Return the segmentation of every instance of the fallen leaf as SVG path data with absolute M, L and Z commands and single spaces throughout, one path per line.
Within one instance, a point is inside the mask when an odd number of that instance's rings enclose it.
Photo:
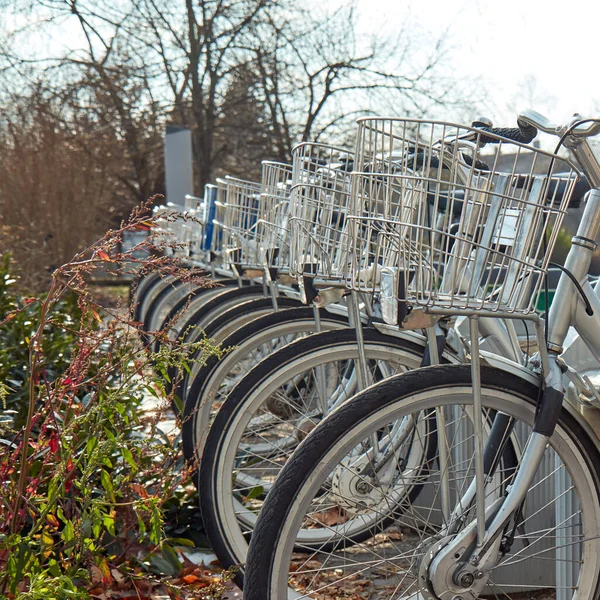
M 93 584 L 96 584 L 101 582 L 103 578 L 103 574 L 101 570 L 96 566 L 92 565 L 90 569 L 91 580 Z
M 125 579 L 124 575 L 117 569 L 112 568 L 114 569 L 111 569 L 111 574 L 114 579 L 117 583 L 118 584 L 122 584 L 125 580 Z

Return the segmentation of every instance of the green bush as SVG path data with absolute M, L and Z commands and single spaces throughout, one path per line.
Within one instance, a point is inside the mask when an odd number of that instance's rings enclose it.
M 12 268 L 10 254 L 5 253 L 0 263 L 0 323 L 4 323 L 0 330 L 0 379 L 2 403 L 5 415 L 13 415 L 8 420 L 13 422 L 15 427 L 21 427 L 26 417 L 29 376 L 27 368 L 29 360 L 29 342 L 34 334 L 40 315 L 40 302 L 19 292 L 18 277 Z M 81 316 L 76 294 L 68 291 L 54 306 L 52 317 L 45 330 L 42 342 L 43 348 L 45 377 L 50 381 L 54 381 L 68 367 L 72 349 L 77 339 L 76 329 Z
M 202 574 L 181 578 L 183 566 L 174 546 L 190 542 L 169 539 L 165 532 L 164 511 L 188 483 L 189 474 L 182 464 L 177 445 L 159 430 L 160 413 L 173 403 L 156 372 L 165 371 L 167 363 L 186 369 L 186 355 L 198 348 L 162 347 L 160 354 L 149 355 L 125 309 L 102 311 L 86 291 L 86 275 L 106 261 L 123 265 L 127 257 L 114 254 L 115 242 L 126 228 L 135 226 L 135 221 L 112 233 L 54 273 L 50 290 L 43 298 L 29 298 L 17 292 L 17 278 L 10 271 L 10 259 L 4 255 L 0 275 L 0 376 L 3 413 L 0 463 L 0 598 L 89 598 L 92 590 L 109 588 L 138 590 L 159 585 L 173 597 L 185 598 L 191 585 L 201 588 L 193 597 L 219 598 L 221 586 Z M 177 272 L 177 265 L 156 257 L 152 266 Z M 149 413 L 141 409 L 143 401 L 153 397 L 157 409 Z M 210 352 L 209 343 L 200 342 Z

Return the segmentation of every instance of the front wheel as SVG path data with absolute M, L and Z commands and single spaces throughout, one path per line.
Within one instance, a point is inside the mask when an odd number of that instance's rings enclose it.
M 300 442 L 334 406 L 353 396 L 359 390 L 358 371 L 359 350 L 354 329 L 316 333 L 291 343 L 263 360 L 238 382 L 221 407 L 209 431 L 201 459 L 199 486 L 200 499 L 207 534 L 214 550 L 223 565 L 227 567 L 245 562 L 247 547 L 247 538 L 252 531 L 259 511 L 282 466 Z M 414 336 L 410 339 L 384 335 L 367 327 L 364 333 L 364 352 L 371 381 L 377 381 L 419 366 L 423 356 L 422 338 Z M 435 445 L 435 436 L 428 436 L 426 445 L 409 447 L 406 452 L 407 466 L 420 474 L 427 466 L 430 453 Z M 356 540 L 368 537 L 375 524 L 370 517 L 355 522 L 350 535 Z M 326 535 L 325 530 L 313 529 L 304 533 L 305 542 L 319 545 Z M 413 497 L 419 488 L 421 476 L 411 479 L 399 495 Z M 388 516 L 384 511 L 374 519 L 378 523 Z M 417 426 L 426 429 L 428 422 L 424 421 Z M 408 434 L 412 434 L 412 427 L 407 427 Z
M 470 365 L 431 367 L 391 378 L 355 396 L 315 428 L 285 465 L 265 502 L 252 536 L 245 573 L 244 598 L 248 600 L 280 600 L 290 598 L 362 598 L 393 599 L 444 598 L 448 587 L 433 590 L 443 562 L 436 561 L 445 545 L 453 540 L 446 526 L 450 515 L 459 515 L 464 532 L 473 521 L 474 503 L 463 506 L 461 501 L 474 478 L 473 404 Z M 508 524 L 503 534 L 496 567 L 485 578 L 485 583 L 475 596 L 466 587 L 460 597 L 513 598 L 597 598 L 600 564 L 599 451 L 579 421 L 565 408 L 517 518 Z M 481 372 L 481 384 L 485 444 L 497 415 L 507 415 L 512 421 L 509 444 L 518 456 L 531 432 L 538 394 L 538 387 L 500 370 L 484 367 Z M 427 427 L 414 427 L 411 446 L 426 445 L 425 436 L 437 434 L 436 454 L 429 462 L 418 497 L 398 504 L 393 500 L 413 474 L 407 469 L 394 431 L 407 419 L 427 422 Z M 500 463 L 485 484 L 486 508 L 502 497 L 515 475 L 514 465 Z M 370 518 L 371 513 L 389 515 L 380 530 L 358 543 L 344 533 L 355 521 Z M 320 530 L 325 539 L 319 548 L 301 543 L 307 532 Z M 373 440 L 383 440 L 377 460 L 373 458 Z M 328 537 L 337 539 L 336 546 L 327 545 Z

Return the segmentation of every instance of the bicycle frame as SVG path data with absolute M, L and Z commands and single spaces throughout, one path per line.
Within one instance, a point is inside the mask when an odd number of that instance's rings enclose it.
M 593 252 L 597 246 L 596 240 L 600 232 L 600 165 L 593 154 L 586 138 L 571 135 L 567 140 L 584 173 L 595 187 L 588 193 L 586 206 L 564 266 L 581 285 L 587 301 L 587 305 L 568 274 L 562 272 L 548 318 L 548 336 L 546 341 L 541 321 L 534 318 L 539 344 L 542 373 L 545 386 L 531 434 L 523 453 L 519 469 L 506 495 L 485 508 L 485 477 L 489 475 L 484 465 L 484 449 L 480 446 L 476 459 L 476 478 L 457 505 L 464 507 L 476 501 L 476 519 L 438 552 L 431 566 L 435 579 L 435 568 L 448 569 L 450 564 L 456 568 L 454 580 L 472 582 L 470 586 L 457 586 L 457 590 L 464 592 L 466 588 L 479 595 L 485 586 L 491 570 L 498 561 L 502 533 L 521 505 L 538 469 L 559 417 L 564 396 L 563 371 L 568 368 L 560 358 L 569 328 L 572 326 L 600 365 L 600 300 L 587 278 Z M 471 327 L 471 348 L 473 381 L 474 415 L 482 415 L 479 377 L 478 315 L 469 315 Z M 459 518 L 459 514 L 453 514 L 445 529 L 447 534 L 452 535 Z M 585 383 L 572 368 L 575 384 L 597 397 L 595 390 L 586 389 Z M 474 418 L 475 437 L 481 442 L 481 418 Z M 529 113 L 521 117 L 537 126 L 540 120 L 537 115 Z M 507 422 L 499 429 L 499 435 L 507 439 L 506 433 L 511 425 Z M 466 547 L 471 549 L 465 554 L 457 550 Z M 461 554 L 460 563 L 452 557 L 457 554 Z M 498 414 L 495 421 L 506 416 Z

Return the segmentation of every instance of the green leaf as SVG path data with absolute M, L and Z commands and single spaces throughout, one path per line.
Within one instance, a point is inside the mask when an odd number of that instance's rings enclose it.
M 159 397 L 156 391 L 152 385 L 148 385 L 144 387 L 150 394 L 157 398 L 159 398 Z
M 42 467 L 43 464 L 41 460 L 36 460 L 31 464 L 29 475 L 33 478 L 37 477 L 41 471 Z
M 111 502 L 115 502 L 116 500 L 113 485 L 110 476 L 106 470 L 102 468 L 101 475 L 101 481 L 102 485 L 106 491 Z
M 104 430 L 105 433 L 109 440 L 114 441 L 116 441 L 116 437 L 115 436 L 109 429 L 105 427 Z
M 178 555 L 171 545 L 165 544 L 162 548 L 162 553 L 164 557 L 168 560 L 175 571 L 176 575 L 180 573 L 182 568 L 182 564 L 179 559 Z
M 114 518 L 110 515 L 105 515 L 103 518 L 103 522 L 104 526 L 109 533 L 113 536 L 116 536 L 115 529 L 115 522 Z
M 160 543 L 162 532 L 162 522 L 160 510 L 153 504 L 150 519 L 150 541 L 156 544 Z
M 74 539 L 74 527 L 72 521 L 68 520 L 65 525 L 62 531 L 61 536 L 65 543 L 68 543 Z
M 52 504 L 55 500 L 57 495 L 58 489 L 58 483 L 56 478 L 53 478 L 50 482 L 48 488 L 48 492 L 47 496 L 48 500 L 48 503 Z
M 44 530 L 41 535 L 41 539 L 42 545 L 46 547 L 54 545 L 54 540 L 52 536 L 46 532 Z
M 169 538 L 166 540 L 169 544 L 189 547 L 195 547 L 195 543 L 191 540 L 186 538 Z
M 163 377 L 167 383 L 171 383 L 171 380 L 166 370 L 163 366 L 160 366 L 159 369 L 160 372 Z
M 184 406 L 182 400 L 177 394 L 173 394 L 172 398 L 177 410 L 180 414 L 183 414 Z
M 150 557 L 147 564 L 150 571 L 159 575 L 164 575 L 172 577 L 179 575 L 180 569 L 175 569 L 169 560 L 161 554 L 155 554 Z
M 138 527 L 140 535 L 141 537 L 146 531 L 146 526 L 140 514 L 136 511 L 136 515 L 138 520 Z
M 54 577 L 58 577 L 61 575 L 61 571 L 59 566 L 56 560 L 54 559 L 50 559 L 48 563 L 48 570 L 50 574 Z
M 166 545 L 162 547 L 161 551 L 153 554 L 149 558 L 148 565 L 150 570 L 155 573 L 172 577 L 179 575 L 182 569 L 182 565 L 176 552 L 171 546 Z
M 92 437 L 87 440 L 86 445 L 86 453 L 89 457 L 97 446 L 98 442 L 97 438 L 93 437 Z
M 100 536 L 101 528 L 101 524 L 99 521 L 95 521 L 92 526 L 92 533 L 94 537 L 94 538 L 98 538 Z
M 250 500 L 261 497 L 263 495 L 264 491 L 264 487 L 259 485 L 251 489 L 249 493 L 246 496 L 246 500 Z
M 121 450 L 122 455 L 124 459 L 131 467 L 134 472 L 137 472 L 138 468 L 138 467 L 135 461 L 132 453 L 128 448 L 124 447 Z

